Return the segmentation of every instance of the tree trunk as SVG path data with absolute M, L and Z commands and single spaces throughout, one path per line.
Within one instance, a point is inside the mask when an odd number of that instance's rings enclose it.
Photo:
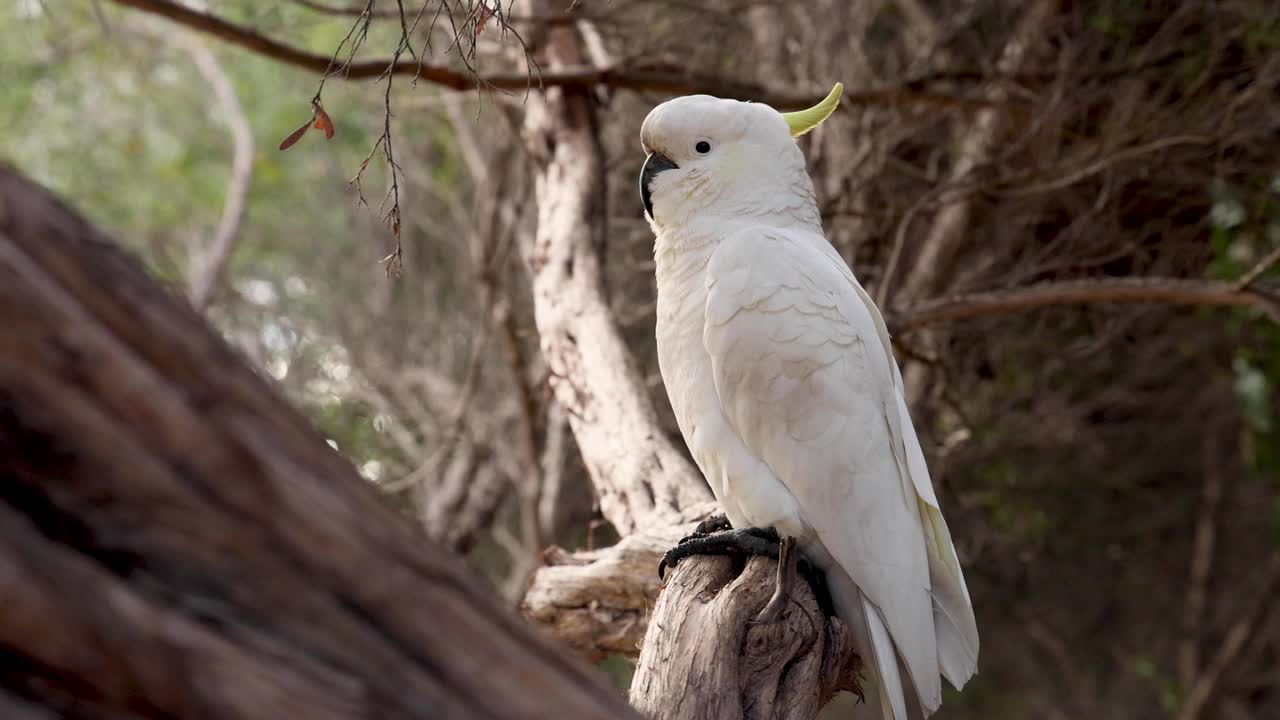
M 619 718 L 633 715 L 624 701 L 576 661 L 552 648 L 471 578 L 455 557 L 437 550 L 404 518 L 398 516 L 264 379 L 254 374 L 184 301 L 163 290 L 106 238 L 46 193 L 0 165 L 0 400 L 0 714 L 6 717 L 171 718 Z
M 695 468 L 664 434 L 640 373 L 618 329 L 602 290 L 601 250 L 606 240 L 604 158 L 596 127 L 594 101 L 587 87 L 560 87 L 531 95 L 527 102 L 524 129 L 528 149 L 536 164 L 537 228 L 531 243 L 522 248 L 532 285 L 535 319 L 557 401 L 565 408 L 584 461 L 592 479 L 603 514 L 621 534 L 683 522 L 687 508 L 713 499 L 709 489 Z M 556 27 L 546 31 L 544 68 L 551 71 L 580 64 L 578 41 L 572 27 Z

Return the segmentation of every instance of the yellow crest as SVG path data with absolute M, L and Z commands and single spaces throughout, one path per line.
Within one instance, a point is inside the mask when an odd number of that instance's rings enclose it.
M 843 91 L 842 83 L 837 82 L 827 96 L 817 104 L 807 109 L 785 113 L 781 113 L 790 128 L 792 137 L 798 137 L 810 131 L 821 123 L 832 114 L 839 104 Z

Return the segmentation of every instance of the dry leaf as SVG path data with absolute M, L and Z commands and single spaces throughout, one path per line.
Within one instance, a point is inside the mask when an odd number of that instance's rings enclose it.
M 334 125 L 331 119 L 321 106 L 317 103 L 315 106 L 314 128 L 323 130 L 327 139 L 332 139 L 335 133 Z
M 477 36 L 482 32 L 488 21 L 494 13 L 494 11 L 486 5 L 482 5 L 476 21 L 476 28 L 475 32 Z
M 287 150 L 287 149 L 295 144 L 311 126 L 311 121 L 308 121 L 283 140 L 279 147 L 281 151 Z

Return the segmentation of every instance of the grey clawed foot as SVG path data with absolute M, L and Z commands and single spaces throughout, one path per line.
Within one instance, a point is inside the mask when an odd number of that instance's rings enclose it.
M 774 558 L 778 558 L 779 540 L 777 533 L 771 528 L 744 528 L 724 530 L 703 535 L 693 535 L 681 540 L 679 544 L 665 553 L 659 565 L 658 572 L 660 579 L 664 579 L 666 569 L 677 565 L 679 561 L 692 555 L 707 554 L 719 554 L 759 555 Z
M 796 548 L 796 541 L 794 537 L 787 536 L 782 538 L 779 543 L 778 570 L 775 591 L 766 605 L 756 617 L 754 622 L 760 624 L 774 622 L 781 618 L 783 611 L 789 602 L 791 590 L 796 580 L 798 569 L 799 554 Z
M 675 567 L 685 557 L 704 554 L 763 556 L 779 560 L 775 591 L 769 602 L 753 622 L 760 623 L 775 621 L 780 618 L 790 599 L 790 594 L 800 576 L 810 585 L 820 610 L 829 617 L 835 614 L 824 573 L 799 553 L 796 539 L 792 537 L 781 538 L 773 527 L 755 527 L 714 530 L 728 524 L 723 516 L 714 516 L 701 523 L 695 533 L 682 539 L 679 544 L 666 552 L 659 564 L 658 572 L 660 580 L 664 580 L 666 569 Z M 702 532 L 703 527 L 713 528 L 708 532 Z

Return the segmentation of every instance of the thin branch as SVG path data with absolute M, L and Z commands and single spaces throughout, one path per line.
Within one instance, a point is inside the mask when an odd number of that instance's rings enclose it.
M 1182 620 L 1181 639 L 1177 653 L 1178 682 L 1184 687 L 1192 687 L 1201 669 L 1201 654 L 1202 626 L 1208 595 L 1207 590 L 1212 569 L 1218 530 L 1218 515 L 1227 474 L 1221 466 L 1221 427 L 1212 425 L 1204 433 L 1201 454 L 1204 478 L 1192 546 Z
M 551 26 L 558 25 L 570 25 L 587 16 L 582 14 L 580 9 L 575 9 L 573 13 L 512 16 L 506 16 L 507 22 L 540 23 Z M 362 14 L 362 7 L 350 5 L 345 6 L 308 0 L 290 0 L 295 4 L 322 14 L 344 16 L 356 16 Z M 399 15 L 398 10 L 374 10 L 371 16 L 381 19 L 396 19 Z
M 1197 145 L 1206 146 L 1214 144 L 1215 138 L 1200 136 L 1173 136 L 1159 139 L 1149 143 L 1117 151 L 1083 167 L 1069 172 L 1051 181 L 1007 190 L 992 190 L 990 194 L 1007 197 L 1025 197 L 1037 194 L 1061 190 L 1075 184 L 1120 162 L 1131 160 L 1146 154 L 1182 145 Z
M 397 1 L 401 16 L 402 36 L 386 72 L 386 84 L 384 94 L 384 125 L 382 134 L 379 140 L 390 175 L 390 186 L 380 208 L 384 212 L 383 221 L 395 237 L 395 246 L 393 252 L 384 260 L 385 270 L 389 277 L 400 277 L 402 265 L 401 217 L 399 183 L 400 169 L 395 160 L 391 125 L 392 113 L 392 94 L 394 77 L 391 71 L 398 62 L 402 53 L 407 50 L 413 55 L 403 12 L 403 3 Z M 387 207 L 388 199 L 391 204 Z
M 379 208 L 384 225 L 390 230 L 396 240 L 393 251 L 382 260 L 387 276 L 398 278 L 402 272 L 403 258 L 399 178 L 402 170 L 395 160 L 391 125 L 394 72 L 401 56 L 407 51 L 420 68 L 423 62 L 411 45 L 411 35 L 428 6 L 424 4 L 415 16 L 411 26 L 405 15 L 403 0 L 397 0 L 397 13 L 402 34 L 393 55 L 377 79 L 387 81 L 384 93 L 384 117 L 383 130 L 349 184 L 355 187 L 359 204 L 367 205 L 362 186 L 363 175 L 372 157 L 380 147 L 390 174 L 390 185 Z M 321 97 L 324 84 L 328 78 L 338 73 L 347 74 L 361 45 L 367 37 L 376 0 L 367 0 L 357 19 L 332 56 L 312 100 L 312 104 L 317 113 L 321 112 Z M 350 39 L 351 43 L 345 62 L 338 63 L 338 56 Z
M 896 332 L 903 332 L 934 323 L 1008 313 L 1046 306 L 1106 303 L 1156 303 L 1196 306 L 1250 306 L 1259 308 L 1275 322 L 1280 323 L 1280 297 L 1258 289 L 1237 290 L 1231 283 L 1188 279 L 1134 277 L 1051 282 L 1013 289 L 956 295 L 923 303 L 889 315 L 889 326 Z
M 223 210 L 213 238 L 206 251 L 193 258 L 189 292 L 192 305 L 202 312 L 211 301 L 234 248 L 244 213 L 251 179 L 254 150 L 253 135 L 248 119 L 239 102 L 233 85 L 213 54 L 200 40 L 186 33 L 177 33 L 172 36 L 171 43 L 187 52 L 197 69 L 212 89 L 222 115 L 227 121 L 233 144 L 233 159 Z
M 1059 712 L 1064 704 L 1072 710 L 1072 714 L 1062 713 L 1063 717 L 1084 717 L 1089 715 L 1087 701 L 1092 696 L 1085 677 L 1076 671 L 1078 664 L 1073 658 L 1068 645 L 1060 635 L 1033 613 L 1024 610 L 1016 613 L 1017 617 L 1025 631 L 1032 647 L 1038 648 L 1056 663 L 1057 676 L 1062 679 L 1068 688 L 1068 692 L 1064 693 L 1057 706 Z
M 1217 689 L 1223 676 L 1252 638 L 1275 602 L 1276 591 L 1280 586 L 1280 553 L 1273 553 L 1263 569 L 1261 586 L 1248 607 L 1230 628 L 1223 639 L 1215 655 L 1190 689 L 1177 716 L 1177 720 L 1197 720 Z
M 1249 270 L 1242 275 L 1233 285 L 1233 288 L 1237 290 L 1245 290 L 1251 285 L 1263 274 L 1280 261 L 1280 248 L 1277 248 L 1264 257 Z
M 365 6 L 357 5 L 342 6 L 307 0 L 290 0 L 292 3 L 317 12 L 330 15 L 350 16 L 355 17 L 368 15 L 383 19 L 398 19 L 401 14 L 399 10 L 375 10 L 368 12 Z
M 371 21 L 371 14 L 376 0 L 368 0 L 363 10 L 348 32 L 338 44 L 328 61 L 312 101 L 313 106 L 318 106 L 321 102 L 321 98 L 325 82 L 333 75 L 348 70 L 361 46 L 367 37 Z M 339 57 L 345 47 L 348 48 L 346 60 L 339 62 Z
M 477 74 L 425 63 L 392 61 L 388 58 L 348 63 L 341 76 L 345 79 L 375 78 L 387 73 L 411 76 L 453 90 L 488 88 L 496 90 L 526 90 L 532 83 L 543 87 L 604 85 L 616 88 L 677 94 L 705 93 L 727 98 L 748 99 L 782 109 L 806 108 L 823 98 L 824 92 L 804 93 L 770 88 L 756 83 L 738 81 L 718 75 L 695 73 L 676 66 L 643 68 L 566 66 L 531 77 L 525 72 Z M 331 68 L 332 57 L 314 53 L 279 42 L 212 14 L 191 9 L 167 0 L 111 0 L 118 4 L 154 14 L 285 64 L 319 73 L 327 73 Z M 846 93 L 843 102 L 849 105 L 885 105 L 918 104 L 973 110 L 1003 105 L 984 100 L 920 92 L 897 86 L 891 88 Z

